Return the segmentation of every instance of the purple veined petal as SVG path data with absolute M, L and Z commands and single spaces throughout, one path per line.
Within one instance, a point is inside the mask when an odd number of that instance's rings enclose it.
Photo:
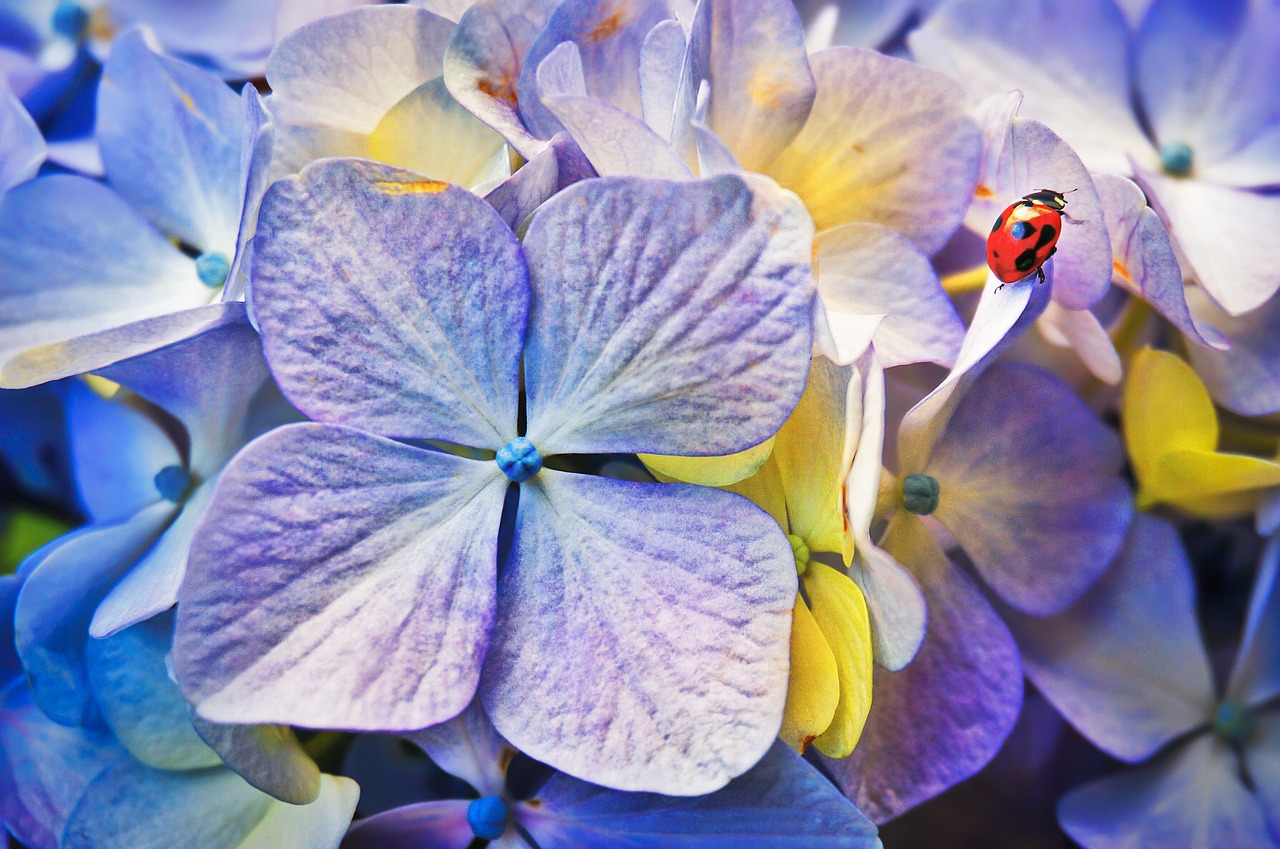
M 1216 402 L 1234 412 L 1247 416 L 1268 415 L 1280 410 L 1280 352 L 1275 344 L 1276 334 L 1280 332 L 1280 297 L 1274 296 L 1257 309 L 1237 317 L 1230 316 L 1214 303 L 1202 289 L 1194 288 L 1186 292 L 1191 314 L 1199 327 L 1205 327 L 1230 341 L 1230 350 L 1209 350 L 1196 346 L 1188 346 L 1188 353 L 1192 364 Z
M 89 639 L 86 654 L 90 681 L 106 722 L 116 737 L 132 756 L 148 766 L 166 770 L 187 770 L 221 766 L 221 759 L 196 733 L 188 717 L 186 702 L 166 671 L 165 656 L 169 648 L 172 618 L 165 616 L 141 623 L 106 639 Z
M 15 94 L 6 86 L 0 89 L 0 194 L 11 188 L 34 177 L 45 159 L 47 147 L 38 127 Z
M 973 381 L 990 362 L 1041 315 L 1049 302 L 1055 272 L 1051 261 L 1045 265 L 1046 280 L 1045 284 L 1036 284 L 1034 275 L 1012 284 L 1001 286 L 993 275 L 989 275 L 976 311 L 951 371 L 940 384 L 906 413 L 899 427 L 897 444 L 899 469 L 919 469 L 926 465 L 934 443 L 943 431 L 963 392 L 957 392 L 958 388 Z
M 543 98 L 543 103 L 579 144 L 594 168 L 602 176 L 632 175 L 677 180 L 693 178 L 692 172 L 671 147 L 641 121 L 628 113 L 596 99 L 583 97 L 558 96 Z
M 534 296 L 523 367 L 528 401 L 528 436 L 544 454 L 613 451 L 698 456 L 735 453 L 764 441 L 782 424 L 801 394 L 811 349 L 812 283 L 808 269 L 813 230 L 803 207 L 776 189 L 727 176 L 691 183 L 616 178 L 580 183 L 560 192 L 535 215 L 523 241 Z
M 349 823 L 360 791 L 352 780 L 340 777 L 323 777 L 320 797 L 310 805 L 298 806 L 278 801 L 255 789 L 230 770 L 216 769 L 173 772 L 154 770 L 125 756 L 96 777 L 69 816 L 60 845 L 69 849 L 162 849 L 173 845 L 174 835 L 181 835 L 185 845 L 232 847 L 236 849 L 306 849 L 317 846 L 336 846 Z
M 1280 572 L 1280 535 L 1271 538 L 1263 552 L 1255 581 L 1242 642 L 1227 688 L 1226 698 L 1249 705 L 1260 705 L 1280 693 L 1280 581 L 1276 580 Z
M 992 99 L 1001 103 L 987 107 L 987 150 L 979 186 L 965 219 L 967 227 L 985 238 L 1006 207 L 1026 195 L 1044 188 L 1065 193 L 1067 202 L 1054 258 L 1055 269 L 1054 300 L 1066 309 L 1081 310 L 1092 306 L 1106 294 L 1112 278 L 1112 250 L 1101 202 L 1088 170 L 1073 149 L 1050 128 L 1037 121 L 1015 117 L 1020 102 L 1015 97 Z
M 0 351 L 0 384 L 7 388 L 20 388 L 99 367 L 139 351 L 135 333 L 108 335 L 78 347 L 60 343 L 205 304 L 210 300 L 211 291 L 199 282 L 193 263 L 157 232 L 114 192 L 97 182 L 71 175 L 55 175 L 23 183 L 5 194 L 0 206 L 0 286 L 6 294 L 0 314 L 5 339 Z
M 1254 783 L 1254 792 L 1263 809 L 1273 835 L 1280 831 L 1280 712 L 1273 709 L 1258 714 L 1254 720 L 1257 724 L 1255 734 L 1243 755 L 1245 766 Z
M 882 470 L 881 464 L 885 429 L 885 394 L 884 371 L 872 350 L 855 368 L 856 379 L 861 385 L 859 411 L 861 427 L 845 484 L 845 502 L 850 534 L 855 542 L 855 558 L 847 550 L 844 557 L 851 565 L 849 574 L 863 592 L 872 626 L 872 649 L 875 662 L 892 672 L 904 668 L 916 654 L 926 634 L 926 601 L 914 578 L 893 556 L 872 541 L 870 527 L 874 517 Z M 851 380 L 849 416 L 853 416 L 854 387 Z
M 756 0 L 746 3 L 729 0 L 710 0 L 700 4 L 692 22 L 689 46 L 691 62 L 690 78 L 694 91 L 703 79 L 711 83 L 711 96 L 705 124 L 723 142 L 748 171 L 764 171 L 801 131 L 815 102 L 816 84 L 805 53 L 803 28 L 794 7 L 784 0 Z
M 1057 347 L 1072 349 L 1093 376 L 1110 386 L 1118 386 L 1123 376 L 1123 366 L 1107 330 L 1089 309 L 1073 310 L 1065 309 L 1055 302 L 1051 302 L 1035 325 L 1047 342 Z
M 759 761 L 778 735 L 786 694 L 791 618 L 797 587 L 793 555 L 776 522 L 737 494 L 684 484 L 643 484 L 543 470 L 523 487 L 512 556 L 502 575 L 497 621 L 480 688 L 484 704 L 498 731 L 521 751 L 581 779 L 616 788 L 688 796 L 715 791 Z
M 553 139 L 545 148 L 502 182 L 487 193 L 485 198 L 513 232 L 521 230 L 529 217 L 540 206 L 561 188 L 561 180 L 564 175 L 560 165 L 561 148 L 574 148 L 574 143 L 565 133 Z
M 263 201 L 254 248 L 252 302 L 272 372 L 293 405 L 313 419 L 358 427 L 388 436 L 431 438 L 495 450 L 516 437 L 517 386 L 528 299 L 524 261 L 514 236 L 490 206 L 470 192 L 384 165 L 347 160 L 315 162 L 296 177 L 274 184 Z
M 640 59 L 645 38 L 652 29 L 670 16 L 667 3 L 660 0 L 564 0 L 549 17 L 545 26 L 530 45 L 518 82 L 518 107 L 525 123 L 536 137 L 549 138 L 561 129 L 561 125 L 542 103 L 543 90 L 537 78 L 542 61 L 567 41 L 579 51 L 587 95 L 622 110 L 637 118 L 641 118 Z
M 819 296 L 829 316 L 834 312 L 858 315 L 879 314 L 886 316 L 874 332 L 875 349 L 884 368 L 925 361 L 952 366 L 966 331 L 963 323 L 940 284 L 927 256 L 907 237 L 874 223 L 857 222 L 825 230 L 815 240 Z
M 190 439 L 190 470 L 202 479 L 211 479 L 245 440 L 245 419 L 250 402 L 269 378 L 258 335 L 246 320 L 244 303 L 233 302 L 211 305 L 208 324 L 187 338 L 150 353 L 119 362 L 100 371 L 101 375 L 132 390 L 178 418 L 186 428 Z
M 50 717 L 67 724 L 84 724 L 98 715 L 84 660 L 89 623 L 99 602 L 115 582 L 143 555 L 171 518 L 175 506 L 162 500 L 119 523 L 89 526 L 65 536 L 36 553 L 42 558 L 28 577 L 16 605 L 15 626 L 18 649 L 39 705 Z
M 978 99 L 1019 88 L 1026 96 L 1020 115 L 1041 121 L 1062 135 L 1093 171 L 1129 173 L 1128 154 L 1147 164 L 1159 159 L 1135 118 L 1130 100 L 1130 49 L 1127 25 L 1113 0 L 1081 0 L 1063 8 L 1050 0 L 994 0 L 984 3 L 947 2 L 907 39 L 916 60 L 952 74 Z M 1027 45 L 1036 45 L 1034 59 L 1028 58 Z
M 189 711 L 191 722 L 200 738 L 214 750 L 221 761 L 256 788 L 282 801 L 297 805 L 309 804 L 317 799 L 323 786 L 323 779 L 316 764 L 306 752 L 291 727 L 278 725 L 254 726 L 233 726 L 208 723 Z
M 908 236 L 927 253 L 937 253 L 961 223 L 974 191 L 981 151 L 981 132 L 964 110 L 962 92 L 955 82 L 942 74 L 913 63 L 859 48 L 839 47 L 809 57 L 817 83 L 817 96 L 804 128 L 764 171 L 804 200 L 819 231 L 854 221 L 869 221 L 885 225 Z
M 444 79 L 452 95 L 476 116 L 498 132 L 528 160 L 540 154 L 546 145 L 527 130 L 520 112 L 518 88 L 527 53 L 560 0 L 478 0 L 459 20 L 456 34 L 451 40 L 444 58 Z
M 451 718 L 466 706 L 475 690 L 493 616 L 498 525 L 507 482 L 496 465 L 410 447 L 346 428 L 302 423 L 279 428 L 251 443 L 224 471 L 194 543 L 180 597 L 173 655 L 178 682 L 206 721 L 230 724 L 280 724 L 360 730 L 418 729 Z
M 67 419 L 73 470 L 80 502 L 91 522 L 102 524 L 123 521 L 162 499 L 155 477 L 166 467 L 183 465 L 182 458 L 171 436 L 143 412 L 126 404 L 103 400 L 84 384 L 72 384 L 67 393 Z
M 495 729 L 477 698 L 455 718 L 445 723 L 410 734 L 405 737 L 423 749 L 435 764 L 446 772 L 467 782 L 482 796 L 505 794 L 505 771 L 516 752 Z
M 780 742 L 776 742 L 758 765 L 720 790 L 707 796 L 687 798 L 616 792 L 557 773 L 538 795 L 539 807 L 519 805 L 516 816 L 543 849 L 606 849 L 625 845 L 637 849 L 676 847 L 680 849 L 735 849 L 746 846 L 756 849 L 879 849 L 876 826 L 836 790 L 820 773 Z
M 1032 617 L 1010 609 L 1001 611 L 1021 650 L 1026 674 L 1057 710 L 1092 742 L 1113 756 L 1128 761 L 1143 760 L 1171 740 L 1205 723 L 1215 704 L 1214 686 L 1196 615 L 1194 585 L 1189 561 L 1173 526 L 1145 515 L 1136 519 L 1118 560 L 1086 594 L 1064 612 L 1048 618 Z
M 585 73 L 582 64 L 581 51 L 573 41 L 565 41 L 556 46 L 539 62 L 534 72 L 537 91 L 540 97 L 564 96 L 579 97 L 587 97 Z
M 424 10 L 402 5 L 382 5 L 357 8 L 309 23 L 288 34 L 276 46 L 267 62 L 266 75 L 272 89 L 271 108 L 277 120 L 286 124 L 329 127 L 356 133 L 369 133 L 395 104 L 427 80 L 441 76 L 446 46 L 456 27 L 452 22 Z
M 1205 4 L 1187 0 L 1164 0 L 1153 4 L 1136 37 L 1136 73 L 1138 88 L 1158 144 L 1186 144 L 1193 152 L 1193 175 L 1209 182 L 1247 187 L 1280 185 L 1280 128 L 1275 124 L 1280 116 L 1273 90 L 1265 81 L 1280 75 L 1280 52 L 1275 35 L 1280 24 L 1280 13 L 1266 4 L 1252 4 L 1243 0 Z M 1186 49 L 1194 40 L 1195 50 Z
M 110 185 L 163 232 L 205 252 L 220 252 L 229 260 L 234 256 L 243 200 L 241 162 L 242 108 L 234 92 L 218 77 L 186 63 L 156 54 L 147 43 L 142 29 L 132 29 L 114 41 L 99 86 L 95 128 Z
M 33 700 L 26 684 L 19 679 L 0 691 L 0 824 L 0 835 L 11 829 L 14 836 L 30 849 L 55 849 L 68 816 L 91 780 L 124 753 L 105 731 L 56 723 L 43 713 Z
M 1041 615 L 1057 614 L 1078 598 L 1105 570 L 1120 549 L 1133 514 L 1132 494 L 1120 475 L 1125 462 L 1122 441 L 1061 379 L 1039 367 L 1000 362 L 985 370 L 965 392 L 921 472 L 936 478 L 941 490 L 935 515 L 955 536 L 981 576 L 1004 599 L 1026 613 Z M 916 467 L 903 465 L 903 474 L 918 472 Z
M 1210 735 L 1201 735 L 1148 763 L 1086 784 L 1065 796 L 1058 805 L 1058 819 L 1064 830 L 1087 849 L 1126 849 L 1133 846 L 1272 847 L 1276 845 L 1267 828 L 1261 806 L 1240 779 L 1238 761 L 1224 742 Z
M 1105 174 L 1094 177 L 1112 246 L 1113 262 L 1113 281 L 1122 288 L 1147 302 L 1191 341 L 1220 351 L 1231 346 L 1228 338 L 1208 325 L 1197 321 L 1188 306 L 1181 268 L 1174 253 L 1167 231 L 1157 215 L 1147 204 L 1142 190 L 1129 179 L 1116 175 Z
M 417 849 L 428 846 L 434 849 L 466 849 L 475 838 L 467 819 L 467 812 L 470 802 L 465 800 L 445 800 L 425 802 L 395 808 L 358 821 L 351 826 L 341 844 L 341 849 Z
M 1195 277 L 1214 301 L 1234 317 L 1260 308 L 1280 287 L 1280 268 L 1265 250 L 1258 250 L 1255 246 L 1266 245 L 1280 226 L 1280 195 L 1257 193 L 1190 179 L 1171 178 L 1152 172 L 1138 170 L 1137 181 L 1164 222 Z M 1224 250 L 1223 245 L 1247 246 L 1240 250 Z
M 209 480 L 199 485 L 179 507 L 175 517 L 149 550 L 132 566 L 110 590 L 95 611 L 89 627 L 89 634 L 95 638 L 104 638 L 171 608 L 176 604 L 179 590 L 185 574 L 190 548 L 199 523 L 207 509 L 216 480 Z
M 1022 701 L 1022 678 L 1017 649 L 1010 634 L 975 585 L 947 559 L 922 522 L 914 517 L 896 516 L 885 541 L 892 555 L 913 569 L 928 602 L 928 630 L 918 654 L 904 670 L 891 673 L 876 669 L 871 710 L 859 744 L 847 760 L 823 760 L 847 795 L 876 822 L 884 822 L 977 772 L 994 756 L 1013 727 Z
M 685 31 L 678 20 L 668 19 L 657 24 L 645 37 L 640 53 L 640 83 L 642 115 L 647 126 L 662 139 L 668 141 L 672 139 L 677 105 L 681 96 L 682 75 L 687 49 Z
M 262 98 L 251 83 L 245 83 L 241 92 L 242 114 L 241 177 L 241 215 L 236 240 L 236 249 L 222 293 L 222 301 L 245 301 L 247 261 L 259 205 L 269 183 L 276 140 L 276 125 Z

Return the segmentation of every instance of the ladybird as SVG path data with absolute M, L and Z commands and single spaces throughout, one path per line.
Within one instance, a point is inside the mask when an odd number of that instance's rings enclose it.
M 996 292 L 1006 284 L 1023 279 L 1036 272 L 1041 283 L 1045 278 L 1042 266 L 1056 251 L 1056 245 L 1061 232 L 1066 201 L 1063 193 L 1046 188 L 1029 194 L 1006 208 L 996 220 L 988 237 L 986 246 L 988 266 L 1001 283 Z

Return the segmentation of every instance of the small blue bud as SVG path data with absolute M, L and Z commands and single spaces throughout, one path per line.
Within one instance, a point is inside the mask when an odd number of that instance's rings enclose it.
M 74 41 L 79 41 L 87 31 L 90 20 L 90 13 L 78 3 L 67 0 L 61 0 L 53 11 L 51 18 L 51 27 L 53 31 Z
M 940 488 L 936 479 L 928 475 L 916 474 L 910 474 L 903 480 L 902 489 L 902 505 L 907 511 L 919 515 L 930 515 L 936 510 L 939 502 Z
M 216 288 L 225 284 L 230 270 L 230 262 L 224 254 L 215 252 L 200 254 L 195 261 L 198 277 L 203 284 L 211 288 Z
M 541 455 L 529 439 L 522 436 L 515 439 L 497 451 L 495 460 L 506 476 L 515 483 L 523 483 L 541 470 L 543 463 Z
M 1213 717 L 1212 724 L 1213 730 L 1222 738 L 1232 743 L 1242 743 L 1253 732 L 1255 725 L 1254 717 L 1246 708 L 1232 701 L 1226 701 L 1219 704 Z
M 499 796 L 489 796 L 473 800 L 468 807 L 467 816 L 468 823 L 476 837 L 488 840 L 497 840 L 506 832 L 509 816 L 509 806 L 506 800 Z
M 1187 176 L 1191 172 L 1194 161 L 1194 154 L 1192 148 L 1183 142 L 1173 142 L 1164 145 L 1160 151 L 1162 171 L 1170 176 L 1181 177 Z
M 163 468 L 153 477 L 154 485 L 161 496 L 167 500 L 176 503 L 182 502 L 186 496 L 192 484 L 192 479 L 188 470 L 181 466 L 171 465 Z

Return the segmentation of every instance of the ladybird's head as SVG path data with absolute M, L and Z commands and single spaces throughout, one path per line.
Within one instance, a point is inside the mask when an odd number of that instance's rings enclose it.
M 1055 210 L 1062 210 L 1065 206 L 1067 202 L 1064 196 L 1064 193 L 1048 189 L 1042 189 L 1035 192 L 1025 195 L 1023 199 L 1035 204 L 1043 205 Z

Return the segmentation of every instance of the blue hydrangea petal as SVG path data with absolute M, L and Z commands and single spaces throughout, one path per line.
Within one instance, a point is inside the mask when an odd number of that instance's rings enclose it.
M 1170 740 L 1204 723 L 1215 703 L 1213 683 L 1196 616 L 1193 580 L 1190 565 L 1173 526 L 1152 518 L 1138 518 L 1115 565 L 1078 601 L 1060 615 L 1041 619 L 1005 609 L 1004 617 L 1018 642 L 1028 678 L 1079 731 L 1108 753 L 1130 762 L 1146 758 Z
M 1256 733 L 1244 753 L 1245 766 L 1254 783 L 1254 789 L 1270 825 L 1273 834 L 1280 833 L 1280 711 L 1271 710 L 1255 714 Z
M 289 726 L 237 725 L 218 725 L 206 722 L 189 711 L 191 721 L 197 733 L 218 755 L 221 761 L 256 788 L 282 801 L 297 805 L 309 804 L 317 799 L 322 787 L 322 776 L 316 764 L 303 748 L 296 735 Z
M 1066 795 L 1058 805 L 1058 820 L 1067 833 L 1087 849 L 1121 849 L 1132 846 L 1272 847 L 1276 844 L 1268 830 L 1260 804 L 1240 780 L 1237 759 L 1224 742 L 1210 735 L 1201 735 L 1144 765 L 1087 784 Z
M 579 144 L 594 168 L 601 176 L 628 175 L 673 179 L 691 179 L 693 175 L 689 168 L 671 147 L 640 120 L 618 108 L 593 98 L 565 96 L 543 97 L 543 103 Z
M 636 452 L 690 456 L 734 453 L 758 444 L 776 431 L 798 400 L 809 365 L 813 294 L 809 268 L 812 234 L 804 210 L 773 188 L 755 191 L 737 177 L 725 176 L 692 184 L 619 177 L 581 183 L 562 191 L 535 215 L 524 240 L 534 298 L 524 362 L 530 437 L 543 453 Z
M 0 695 L 0 824 L 0 833 L 8 828 L 19 841 L 33 849 L 52 849 L 59 845 L 59 838 L 68 817 L 88 785 L 96 776 L 122 755 L 123 751 L 105 731 L 56 723 L 43 713 L 33 700 L 29 689 L 19 680 L 9 682 Z
M 921 520 L 899 512 L 891 521 L 881 545 L 894 557 L 912 569 L 927 600 L 928 618 L 926 638 L 915 658 L 899 673 L 875 669 L 872 706 L 861 739 L 849 759 L 822 759 L 846 794 L 875 822 L 884 822 L 977 772 L 991 760 L 1015 724 L 1022 701 L 1022 677 L 1017 649 L 1010 634 L 975 584 L 948 560 Z
M 14 614 L 18 596 L 23 580 L 16 575 L 1 575 L 0 580 L 0 682 L 4 682 L 0 686 L 4 686 L 13 679 L 22 675 L 21 662 L 16 650 L 14 628 Z
M 981 576 L 1001 597 L 1026 613 L 1044 616 L 1062 611 L 1102 574 L 1120 549 L 1133 512 L 1132 495 L 1121 474 L 1125 461 L 1121 440 L 1059 377 L 1036 366 L 996 363 L 972 383 L 934 447 L 931 458 L 922 469 L 902 466 L 904 473 L 922 472 L 936 478 L 942 488 L 936 516 L 952 532 Z
M 99 367 L 139 351 L 137 334 L 125 333 L 103 337 L 87 349 L 67 349 L 57 343 L 206 304 L 211 294 L 197 279 L 194 264 L 157 232 L 114 192 L 97 182 L 69 175 L 54 175 L 25 183 L 8 192 L 0 203 L 0 289 L 6 296 L 0 303 L 0 324 L 5 338 L 0 350 L 0 383 L 11 389 L 29 385 Z M 33 348 L 20 364 L 12 361 L 17 354 Z
M 154 29 L 158 40 L 168 52 L 213 70 L 227 80 L 241 80 L 260 76 L 277 32 L 287 32 L 289 28 L 276 18 L 284 16 L 283 10 L 272 9 L 268 12 L 251 0 L 235 0 L 211 4 L 175 4 L 162 0 L 116 0 L 110 4 L 109 22 L 122 29 L 134 23 L 145 24 Z M 323 3 L 320 8 L 333 7 L 336 3 Z
M 486 194 L 486 199 L 512 231 L 520 231 L 531 214 L 551 197 L 558 189 L 572 181 L 562 182 L 563 178 L 570 175 L 561 166 L 560 160 L 562 148 L 570 148 L 581 158 L 580 152 L 568 134 L 559 134 L 546 147 L 505 180 Z
M 1192 364 L 1216 402 L 1231 411 L 1248 416 L 1268 415 L 1280 410 L 1280 351 L 1274 343 L 1280 328 L 1280 298 L 1274 297 L 1257 309 L 1237 317 L 1230 316 L 1214 303 L 1201 289 L 1189 288 L 1186 297 L 1192 313 L 1200 326 L 1208 326 L 1230 341 L 1230 350 L 1207 350 L 1198 346 L 1188 346 L 1188 353 Z
M 425 727 L 457 715 L 472 699 L 493 616 L 498 525 L 507 482 L 495 465 L 411 447 L 349 429 L 310 423 L 280 427 L 250 444 L 224 471 L 194 543 L 181 593 L 173 657 L 178 680 L 205 720 L 231 724 L 282 724 L 360 730 L 401 730 Z
M 263 201 L 254 248 L 252 302 L 272 372 L 291 402 L 312 419 L 355 426 L 388 436 L 432 438 L 494 450 L 515 438 L 519 365 L 529 297 L 521 248 L 494 210 L 469 191 L 376 163 L 329 159 L 309 166 L 298 177 L 276 183 Z
M 583 782 L 564 774 L 555 775 L 538 795 L 539 807 L 517 807 L 519 820 L 543 849 L 603 849 L 622 845 L 643 849 L 671 846 L 672 834 L 680 834 L 680 845 L 689 849 L 734 849 L 745 845 L 758 849 L 827 849 L 880 849 L 876 826 L 810 765 L 779 741 L 756 766 L 715 793 L 697 798 L 621 793 Z
M 977 100 L 1018 89 L 1026 96 L 1019 115 L 1043 122 L 1064 138 L 1093 172 L 1129 173 L 1129 154 L 1148 164 L 1157 161 L 1155 150 L 1136 120 L 1131 103 L 1130 40 L 1125 18 L 1113 0 L 1080 0 L 1061 10 L 1050 0 L 991 0 L 980 4 L 946 3 L 906 40 L 916 61 L 947 72 L 961 82 Z M 1028 61 L 1028 45 L 1034 45 L 1034 61 Z
M 38 127 L 15 94 L 6 87 L 0 90 L 0 193 L 7 191 L 14 186 L 35 176 L 46 156 L 46 145 Z
M 241 175 L 241 213 L 236 240 L 236 249 L 222 293 L 222 301 L 241 301 L 245 299 L 246 283 L 245 276 L 253 231 L 255 227 L 258 207 L 270 181 L 272 160 L 276 141 L 276 126 L 261 97 L 251 83 L 246 83 L 241 93 L 242 114 Z
M 405 805 L 364 818 L 353 824 L 342 844 L 342 849 L 417 849 L 426 845 L 456 849 L 465 849 L 476 838 L 467 820 L 468 800 L 441 800 Z
M 645 36 L 640 55 L 640 85 L 642 116 L 647 126 L 661 139 L 668 141 L 673 139 L 678 106 L 685 95 L 682 90 L 685 59 L 687 48 L 684 30 L 678 20 L 668 19 L 659 23 Z
M 498 731 L 521 751 L 579 778 L 619 789 L 694 795 L 714 791 L 748 769 L 769 749 L 781 724 L 789 656 L 790 617 L 796 591 L 794 559 L 785 536 L 769 516 L 737 494 L 683 484 L 644 484 L 545 470 L 522 487 L 514 548 L 501 577 L 498 619 L 480 687 L 484 704 Z
M 129 758 L 123 758 L 92 782 L 69 817 L 60 844 L 67 849 L 166 849 L 173 846 L 174 835 L 181 835 L 183 844 L 194 847 L 228 847 L 232 849 L 300 849 L 337 845 L 350 822 L 359 792 L 353 780 L 339 777 L 324 776 L 319 798 L 310 805 L 298 806 L 280 802 L 253 788 L 231 770 L 216 769 L 175 772 L 155 770 Z
M 515 751 L 494 728 L 478 698 L 477 698 L 458 716 L 448 722 L 405 736 L 424 750 L 436 765 L 448 773 L 464 780 L 482 796 L 500 795 L 504 792 L 506 767 Z
M 1280 579 L 1280 537 L 1273 536 L 1264 550 L 1255 580 L 1242 643 L 1227 687 L 1226 698 L 1248 705 L 1260 705 L 1280 693 Z
M 141 510 L 131 518 L 115 524 L 92 525 L 62 537 L 37 553 L 40 562 L 31 572 L 18 599 L 15 624 L 19 651 L 40 707 L 55 720 L 69 724 L 83 724 L 93 719 L 98 712 L 87 676 L 85 652 L 89 624 L 96 608 L 108 590 L 146 551 L 171 518 L 174 506 L 163 500 Z
M 762 172 L 801 130 L 813 107 L 816 85 L 805 54 L 803 28 L 793 5 L 783 0 L 753 0 L 749 2 L 717 0 L 700 4 L 692 23 L 689 46 L 693 81 L 710 80 L 711 96 L 705 119 L 706 126 L 725 143 L 745 169 Z
M 201 251 L 234 256 L 241 215 L 241 106 L 235 94 L 220 78 L 191 65 L 159 55 L 148 46 L 142 30 L 134 29 L 114 40 L 99 88 L 96 128 L 109 183 L 161 231 Z
M 404 5 L 379 5 L 356 8 L 309 23 L 285 36 L 276 46 L 267 62 L 266 77 L 272 89 L 271 110 L 282 124 L 321 126 L 363 134 L 370 133 L 393 106 L 420 85 L 441 75 L 446 44 L 456 28 L 453 23 L 427 11 Z
M 457 32 L 450 42 L 444 60 L 444 78 L 451 94 L 470 111 L 502 135 L 527 159 L 537 156 L 545 146 L 525 125 L 519 106 L 519 85 L 526 55 L 560 0 L 479 0 L 459 19 Z

